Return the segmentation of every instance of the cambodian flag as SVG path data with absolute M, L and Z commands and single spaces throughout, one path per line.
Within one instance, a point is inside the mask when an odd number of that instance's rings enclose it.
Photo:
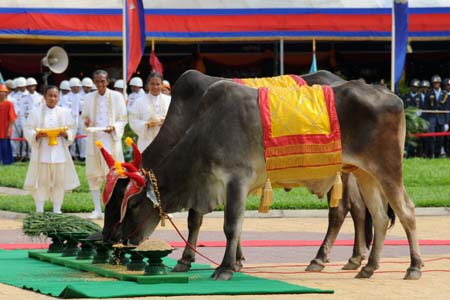
M 137 68 L 144 52 L 146 40 L 145 29 L 145 17 L 143 4 L 142 0 L 125 0 L 125 33 L 126 61 L 125 65 L 127 74 L 126 79 L 128 81 Z
M 402 76 L 406 56 L 408 41 L 408 0 L 394 0 L 393 9 L 393 43 L 394 61 L 392 62 L 394 70 L 394 81 L 396 89 L 397 90 L 398 83 Z

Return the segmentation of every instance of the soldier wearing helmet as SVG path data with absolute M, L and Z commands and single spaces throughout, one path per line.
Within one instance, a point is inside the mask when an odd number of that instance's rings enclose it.
M 88 77 L 86 77 L 81 81 L 82 89 L 82 93 L 85 94 L 90 93 L 92 91 L 92 87 L 94 86 L 92 79 Z
M 13 134 L 13 138 L 23 138 L 23 127 L 25 124 L 29 114 L 35 107 L 34 101 L 27 89 L 27 80 L 23 77 L 17 77 L 14 81 L 17 91 L 14 96 L 16 100 L 15 104 L 15 108 L 17 115 L 17 119 L 14 127 Z M 13 154 L 16 160 L 28 160 L 30 155 L 30 147 L 26 141 L 13 141 Z
M 427 80 L 422 80 L 420 84 L 421 89 L 420 91 L 421 99 L 422 103 L 424 103 L 425 97 L 428 93 L 431 86 L 429 81 Z
M 440 111 L 449 109 L 449 94 L 441 89 L 441 84 L 442 80 L 439 75 L 434 75 L 431 79 L 432 89 L 425 97 L 424 109 L 434 111 Z M 440 113 L 436 113 L 430 112 L 426 114 L 426 118 L 430 124 L 429 128 L 429 132 L 437 132 L 435 133 L 443 132 L 446 127 L 448 128 L 449 120 L 448 114 Z M 443 152 L 443 137 L 429 137 L 426 141 L 426 153 L 428 157 L 432 158 L 440 155 L 445 157 L 445 152 Z
M 31 77 L 28 77 L 26 83 L 26 88 L 30 94 L 30 95 L 33 99 L 34 103 L 34 106 L 39 106 L 42 102 L 43 104 L 43 96 L 39 93 L 37 91 L 37 84 L 38 84 L 35 78 Z
M 72 116 L 75 121 L 76 126 L 78 130 L 77 129 L 77 134 L 81 134 L 79 129 L 81 125 L 79 120 L 82 113 L 83 100 L 84 96 L 84 92 L 82 92 L 82 84 L 79 78 L 75 77 L 71 77 L 69 81 L 69 85 L 71 90 L 68 95 L 68 100 L 70 104 L 71 108 Z M 79 143 L 84 144 L 84 140 L 76 139 L 74 143 L 71 144 L 70 149 L 71 154 L 74 159 L 84 160 L 85 156 L 85 152 L 83 146 Z
M 132 92 L 128 97 L 127 106 L 127 110 L 130 110 L 134 104 L 137 99 L 142 97 L 146 95 L 145 91 L 143 89 L 143 82 L 141 78 L 137 77 L 134 77 L 130 80 L 129 85 L 131 88 Z
M 405 108 L 411 106 L 418 108 L 422 108 L 422 100 L 419 91 L 420 84 L 420 80 L 418 79 L 412 79 L 410 85 L 410 92 L 402 97 L 404 102 L 404 106 Z

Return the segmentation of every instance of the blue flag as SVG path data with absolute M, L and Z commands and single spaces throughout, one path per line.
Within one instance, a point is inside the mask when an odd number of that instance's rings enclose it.
M 393 10 L 395 37 L 395 49 L 394 70 L 394 77 L 395 89 L 398 90 L 398 83 L 401 78 L 404 66 L 406 56 L 408 40 L 408 0 L 394 0 Z
M 312 63 L 310 68 L 309 73 L 317 72 L 318 70 L 316 58 L 316 54 L 314 51 L 313 56 Z

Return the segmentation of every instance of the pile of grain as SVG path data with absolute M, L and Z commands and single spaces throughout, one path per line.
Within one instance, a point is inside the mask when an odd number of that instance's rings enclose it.
M 152 251 L 152 250 L 156 251 L 171 250 L 173 249 L 171 245 L 164 241 L 159 239 L 148 239 L 140 244 L 136 249 L 138 251 Z

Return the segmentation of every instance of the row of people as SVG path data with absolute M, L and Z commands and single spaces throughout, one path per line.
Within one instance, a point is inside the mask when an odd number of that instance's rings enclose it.
M 107 170 L 106 166 L 95 145 L 95 141 L 100 141 L 107 150 L 112 153 L 115 160 L 123 161 L 122 145 L 121 141 L 125 125 L 129 120 L 131 128 L 138 134 L 138 147 L 142 151 L 147 147 L 156 135 L 165 119 L 170 102 L 170 97 L 161 93 L 163 86 L 163 77 L 156 72 L 149 75 L 146 86 L 149 92 L 137 99 L 128 112 L 125 100 L 121 93 L 108 89 L 109 81 L 107 72 L 101 70 L 95 72 L 93 84 L 97 87 L 97 91 L 85 93 L 80 110 L 78 106 L 80 102 L 69 102 L 70 105 L 61 104 L 65 95 L 81 93 L 76 88 L 79 84 L 76 80 L 72 80 L 71 92 L 64 94 L 56 87 L 48 87 L 45 92 L 42 104 L 32 109 L 24 123 L 24 135 L 31 147 L 31 159 L 25 183 L 24 188 L 30 191 L 35 201 L 37 211 L 43 211 L 44 202 L 49 198 L 53 203 L 53 209 L 55 213 L 60 213 L 65 191 L 70 190 L 79 186 L 79 181 L 75 171 L 69 149 L 81 127 L 86 131 L 86 175 L 95 208 L 90 218 L 101 218 L 102 214 L 100 202 L 100 190 L 103 184 Z M 39 129 L 58 128 L 67 128 L 57 136 L 57 145 L 49 145 L 49 135 Z
M 440 75 L 434 75 L 431 79 L 431 89 L 426 88 L 421 91 L 418 90 L 422 85 L 419 79 L 415 79 L 411 80 L 410 87 L 410 92 L 402 97 L 404 102 L 405 107 L 412 106 L 426 111 L 420 116 L 429 122 L 429 132 L 437 133 L 441 132 L 445 132 L 449 131 L 450 113 L 447 112 L 450 111 L 450 78 L 441 79 Z M 428 157 L 442 156 L 446 156 L 446 152 L 448 153 L 450 149 L 445 149 L 444 144 L 445 139 L 443 136 L 433 137 L 424 138 L 423 143 L 424 155 Z

